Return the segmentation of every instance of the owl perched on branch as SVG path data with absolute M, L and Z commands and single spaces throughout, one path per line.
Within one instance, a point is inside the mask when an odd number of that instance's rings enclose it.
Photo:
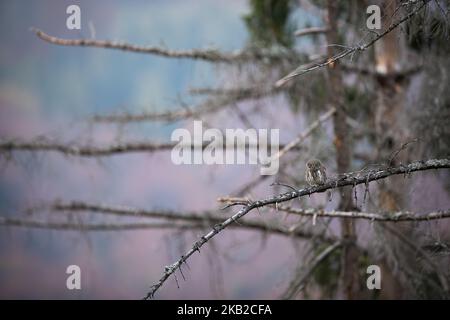
M 323 165 L 320 160 L 316 159 L 311 159 L 306 163 L 305 178 L 307 182 L 310 186 L 316 186 L 325 184 L 327 179 L 326 173 L 326 169 Z

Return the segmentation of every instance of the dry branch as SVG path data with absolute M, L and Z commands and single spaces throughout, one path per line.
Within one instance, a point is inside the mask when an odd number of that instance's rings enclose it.
M 45 140 L 23 141 L 3 139 L 5 140 L 0 140 L 0 151 L 10 152 L 15 151 L 53 151 L 68 155 L 89 157 L 100 156 L 105 156 L 130 152 L 150 152 L 170 150 L 177 144 L 175 143 L 134 142 L 120 143 L 104 146 L 67 144 L 60 142 Z
M 204 225 L 198 224 L 176 224 L 172 222 L 154 223 L 86 223 L 54 222 L 34 220 L 27 218 L 16 218 L 0 217 L 0 226 L 6 226 L 19 227 L 43 229 L 63 230 L 67 231 L 71 230 L 76 231 L 120 231 L 144 229 L 181 229 L 204 228 Z
M 204 149 L 212 142 L 206 142 L 200 145 L 190 144 L 183 145 L 178 142 L 166 142 L 162 143 L 148 142 L 128 142 L 112 144 L 103 146 L 93 145 L 84 145 L 68 144 L 60 142 L 38 139 L 40 140 L 28 141 L 21 141 L 9 139 L 0 140 L 0 152 L 27 151 L 37 152 L 50 151 L 61 153 L 66 155 L 87 157 L 110 156 L 117 154 L 144 152 L 155 152 L 172 150 L 176 145 L 185 148 L 192 148 L 197 147 Z M 228 144 L 224 144 L 223 148 L 231 148 L 235 147 L 243 149 L 258 148 L 257 143 L 233 144 L 231 142 Z M 284 145 L 280 145 L 279 148 L 284 148 Z M 268 144 L 268 148 L 272 148 L 272 146 Z
M 154 218 L 159 218 L 167 221 L 163 222 L 105 223 L 84 223 L 41 221 L 22 217 L 18 218 L 0 217 L 0 226 L 24 227 L 29 228 L 84 231 L 123 231 L 139 229 L 199 229 L 209 227 L 222 222 L 223 218 L 217 216 L 213 217 L 212 212 L 192 213 L 183 213 L 171 211 L 154 211 L 131 208 L 130 207 L 98 205 L 81 202 L 71 202 L 67 203 L 54 203 L 47 208 L 54 211 L 71 212 L 78 212 L 83 211 L 98 214 L 114 215 L 125 217 Z M 230 226 L 234 228 L 261 231 L 279 235 L 309 239 L 316 238 L 329 244 L 337 240 L 333 237 L 308 230 L 294 229 L 285 227 L 280 225 L 268 224 L 258 221 L 252 221 L 243 219 L 237 224 Z M 31 213 L 38 209 L 30 209 Z M 40 207 L 39 211 L 45 207 Z
M 203 236 L 178 260 L 171 265 L 166 267 L 162 276 L 158 282 L 151 287 L 144 299 L 150 299 L 169 277 L 191 256 L 216 235 L 254 209 L 270 205 L 274 205 L 307 195 L 325 191 L 329 189 L 347 186 L 355 186 L 361 184 L 367 184 L 372 181 L 383 179 L 393 175 L 403 174 L 407 174 L 418 171 L 446 168 L 450 168 L 450 159 L 435 159 L 424 161 L 418 161 L 405 165 L 380 169 L 367 170 L 363 172 L 342 174 L 337 178 L 329 181 L 321 186 L 309 187 L 281 194 L 265 199 L 250 202 L 242 207 L 238 212 L 223 222 L 214 226 L 213 230 Z
M 268 50 L 263 50 L 254 48 L 250 48 L 227 53 L 214 49 L 171 50 L 160 46 L 140 46 L 123 42 L 89 39 L 68 39 L 60 38 L 49 35 L 39 29 L 33 28 L 31 30 L 41 39 L 52 44 L 64 46 L 91 47 L 113 49 L 131 52 L 141 53 L 154 55 L 169 58 L 183 58 L 218 63 L 252 62 L 263 59 L 272 60 L 279 60 L 292 59 L 293 55 L 289 51 L 283 52 L 281 49 L 275 52 Z
M 406 211 L 384 213 L 377 213 L 332 211 L 327 211 L 315 209 L 298 209 L 280 205 L 276 208 L 281 211 L 302 216 L 321 217 L 343 218 L 348 219 L 364 219 L 374 221 L 394 222 L 419 221 L 427 221 L 450 218 L 450 209 L 437 211 L 424 214 L 419 214 Z
M 286 212 L 290 214 L 309 217 L 335 218 L 354 219 L 363 219 L 372 221 L 393 222 L 408 222 L 427 221 L 445 219 L 450 218 L 450 209 L 436 211 L 424 214 L 418 214 L 413 212 L 405 211 L 378 213 L 371 213 L 355 211 L 326 211 L 322 209 L 311 208 L 305 209 L 297 208 L 293 208 L 289 206 L 277 205 L 269 205 L 278 211 Z M 233 197 L 219 197 L 216 201 L 223 203 L 233 203 L 249 201 L 249 198 Z
M 54 211 L 81 212 L 88 212 L 128 217 L 151 218 L 157 218 L 174 221 L 178 221 L 195 223 L 200 226 L 211 226 L 223 222 L 223 218 L 211 211 L 195 212 L 179 212 L 164 210 L 145 210 L 129 207 L 92 204 L 76 201 L 66 203 L 56 202 L 50 205 L 49 209 Z M 332 242 L 334 238 L 319 234 L 303 230 L 292 230 L 279 225 L 267 224 L 263 222 L 247 220 L 244 219 L 234 226 L 239 228 L 259 230 L 266 232 L 283 235 L 309 238 L 316 237 L 326 242 Z

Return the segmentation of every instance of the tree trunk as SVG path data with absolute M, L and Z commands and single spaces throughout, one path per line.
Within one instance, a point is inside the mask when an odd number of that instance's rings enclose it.
M 337 63 L 328 68 L 328 76 L 329 86 L 328 88 L 330 104 L 336 107 L 336 112 L 333 119 L 334 133 L 334 143 L 336 150 L 336 160 L 338 173 L 348 172 L 350 167 L 351 155 L 350 140 L 349 136 L 350 132 L 346 122 L 346 118 L 342 77 L 339 63 Z M 347 299 L 352 299 L 357 298 L 358 274 L 357 262 L 358 254 L 355 244 L 356 240 L 355 226 L 353 221 L 343 219 L 341 222 L 341 235 L 344 241 L 341 265 L 340 288 L 343 288 L 343 296 Z M 328 44 L 339 44 L 337 32 L 337 1 L 332 0 L 328 0 L 327 4 L 328 18 L 327 16 L 328 24 L 327 40 Z M 341 197 L 338 210 L 351 211 L 353 207 L 352 202 L 352 187 L 346 187 L 341 190 Z M 328 46 L 328 54 L 330 58 L 334 53 L 334 46 Z
M 389 75 L 401 69 L 402 51 L 402 43 L 399 30 L 395 29 L 378 41 L 375 45 L 375 66 L 380 75 L 376 79 L 377 100 L 374 123 L 376 132 L 376 151 L 378 162 L 388 161 L 392 154 L 404 144 L 410 140 L 409 126 L 406 119 L 406 101 L 407 79 L 397 79 Z M 405 281 L 399 274 L 392 274 L 392 267 L 399 260 L 406 265 L 414 266 L 414 259 L 410 256 L 409 251 L 405 251 L 402 243 L 391 234 L 382 228 L 378 230 L 384 240 L 380 243 L 384 257 L 382 265 L 385 278 L 390 277 L 398 280 L 397 285 Z M 378 185 L 378 210 L 390 212 L 404 209 L 406 186 L 402 177 L 394 177 L 382 182 Z M 383 0 L 381 4 L 383 29 L 387 29 L 393 21 L 391 17 L 395 16 L 395 9 L 399 6 L 399 1 L 389 1 Z M 410 161 L 411 148 L 405 148 L 387 165 L 393 165 Z M 384 293 L 384 298 L 393 299 L 406 298 L 400 294 L 405 290 L 393 290 Z M 411 224 L 402 224 L 395 227 L 406 236 L 412 236 Z

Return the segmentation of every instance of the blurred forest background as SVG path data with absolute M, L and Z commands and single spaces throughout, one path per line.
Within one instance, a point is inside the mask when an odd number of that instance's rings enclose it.
M 160 299 L 222 298 L 243 299 L 448 299 L 450 295 L 449 180 L 450 138 L 450 46 L 449 1 L 437 0 L 289 0 L 207 1 L 132 1 L 75 1 L 81 8 L 82 30 L 66 30 L 66 9 L 71 1 L 43 1 L 38 2 L 12 1 L 0 3 L 0 67 L 0 298 L 118 298 L 131 299 L 144 297 L 152 288 Z M 280 169 L 276 176 L 261 176 L 258 165 L 174 165 L 170 160 L 171 134 L 177 127 L 191 130 L 195 119 L 212 128 L 278 128 L 281 140 Z M 274 181 L 305 189 L 305 162 L 316 157 L 326 165 L 329 179 L 337 181 L 346 173 L 369 175 L 372 169 L 389 171 L 419 160 L 443 159 L 440 169 L 394 175 L 370 183 L 331 189 L 331 200 L 323 192 L 297 198 L 284 203 L 256 208 L 203 244 L 199 254 L 190 255 L 186 266 L 170 267 L 216 225 L 257 200 L 271 197 L 290 190 Z M 82 291 L 66 289 L 66 268 L 73 263 L 82 269 Z M 379 265 L 382 273 L 381 290 L 367 290 L 367 266 Z M 368 5 L 380 6 L 382 30 L 367 30 Z M 162 277 L 161 287 L 152 287 Z

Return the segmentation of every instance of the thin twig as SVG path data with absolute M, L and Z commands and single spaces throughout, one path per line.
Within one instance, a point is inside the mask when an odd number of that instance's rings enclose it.
M 323 34 L 329 31 L 327 27 L 309 27 L 311 28 L 306 28 L 298 30 L 294 32 L 294 36 L 299 37 L 309 35 Z

